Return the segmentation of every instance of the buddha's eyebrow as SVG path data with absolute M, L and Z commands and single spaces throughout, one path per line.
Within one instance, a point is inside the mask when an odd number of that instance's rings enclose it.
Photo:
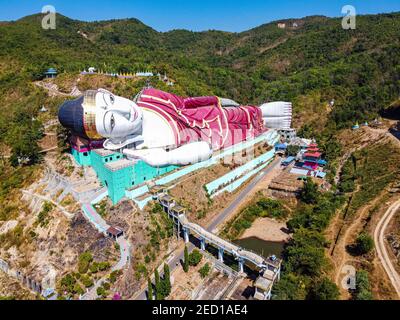
M 108 104 L 105 98 L 105 93 L 101 93 L 103 94 L 103 100 L 108 107 Z

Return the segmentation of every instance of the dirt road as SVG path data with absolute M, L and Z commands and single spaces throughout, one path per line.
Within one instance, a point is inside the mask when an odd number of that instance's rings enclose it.
M 378 223 L 374 233 L 374 239 L 378 256 L 392 284 L 395 289 L 398 296 L 400 299 L 400 277 L 392 263 L 391 259 L 387 251 L 385 244 L 385 233 L 388 225 L 391 220 L 400 207 L 400 199 L 390 206 L 381 219 Z

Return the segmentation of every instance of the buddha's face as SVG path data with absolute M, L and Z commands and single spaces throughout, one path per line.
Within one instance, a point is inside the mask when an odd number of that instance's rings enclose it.
M 108 91 L 100 88 L 99 90 L 86 92 L 83 105 L 85 114 L 87 108 L 90 114 L 91 113 L 95 115 L 95 127 L 97 134 L 105 138 L 114 139 L 118 139 L 133 135 L 141 128 L 142 120 L 142 112 L 138 106 L 131 100 L 117 96 Z

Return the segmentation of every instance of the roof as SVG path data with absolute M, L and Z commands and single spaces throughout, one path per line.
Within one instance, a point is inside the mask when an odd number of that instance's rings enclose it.
M 289 163 L 295 160 L 295 157 L 291 156 L 287 157 L 282 163 Z
M 93 150 L 95 153 L 103 157 L 109 156 L 114 154 L 116 152 L 102 148 Z
M 185 208 L 179 205 L 174 206 L 171 210 L 172 210 L 178 213 L 185 211 Z
M 258 277 L 254 285 L 255 287 L 260 289 L 264 291 L 268 291 L 272 285 L 272 281 L 269 280 L 261 276 L 259 277 Z
M 50 68 L 46 70 L 45 74 L 56 74 L 57 72 L 58 71 L 54 68 Z
M 275 273 L 271 270 L 267 270 L 269 269 L 265 270 L 262 276 L 264 276 L 262 277 L 271 281 L 273 281 L 275 276 Z
M 309 170 L 296 168 L 292 168 L 290 172 L 292 174 L 302 175 L 306 175 L 306 177 L 309 173 Z
M 123 234 L 123 231 L 115 227 L 110 227 L 107 229 L 107 233 L 113 235 L 113 236 L 117 236 L 121 234 L 122 232 Z
M 284 144 L 277 143 L 275 146 L 275 148 L 281 149 L 285 149 L 288 147 L 286 146 L 288 145 Z
M 106 168 L 112 171 L 117 171 L 125 168 L 130 167 L 135 165 L 135 162 L 127 159 L 122 159 L 120 160 L 108 163 L 104 166 Z
M 313 148 L 318 147 L 318 144 L 314 143 L 312 143 L 308 145 L 310 146 L 308 147 Z
M 149 191 L 154 192 L 155 192 L 155 193 L 163 191 L 165 188 L 165 187 L 160 185 L 156 185 L 150 188 L 152 189 Z
M 318 158 L 321 157 L 322 153 L 318 152 L 307 152 L 303 155 L 306 157 L 314 157 Z
M 321 178 L 325 178 L 326 174 L 326 173 L 321 171 L 317 171 L 316 176 L 317 177 Z
M 169 202 L 173 201 L 173 198 L 169 195 L 165 195 L 161 197 L 160 200 L 164 201 Z

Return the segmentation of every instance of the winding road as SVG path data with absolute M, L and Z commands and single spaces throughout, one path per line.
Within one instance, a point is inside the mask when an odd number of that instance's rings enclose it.
M 377 254 L 392 284 L 395 289 L 398 296 L 400 299 L 400 277 L 392 263 L 391 259 L 387 251 L 385 244 L 385 234 L 387 227 L 389 223 L 400 207 L 400 199 L 390 206 L 383 216 L 381 220 L 379 221 L 374 233 L 374 239 L 376 246 Z

